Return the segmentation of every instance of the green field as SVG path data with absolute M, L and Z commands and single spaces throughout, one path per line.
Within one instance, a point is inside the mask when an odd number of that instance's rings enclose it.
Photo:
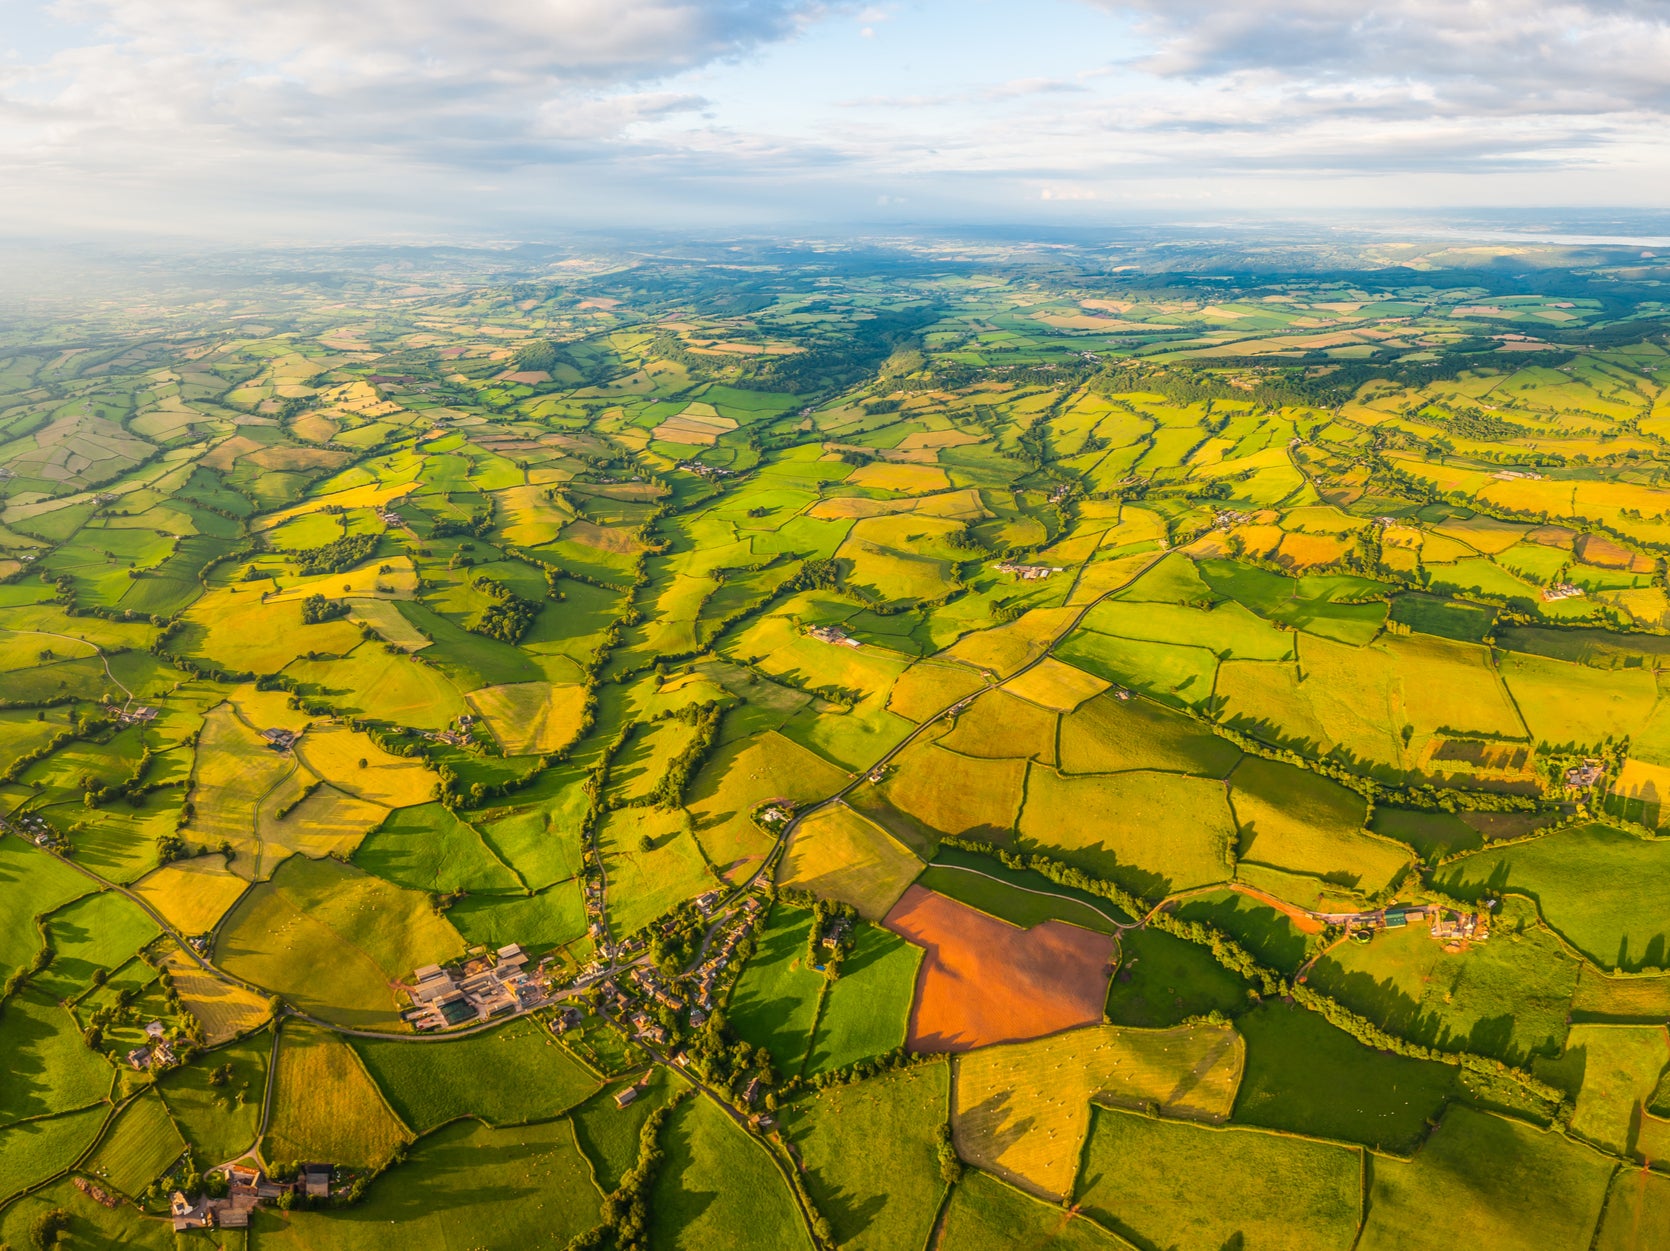
M 786 1073 L 798 1071 L 809 1047 L 819 999 L 826 983 L 823 975 L 808 964 L 808 936 L 813 916 L 811 912 L 780 905 L 772 911 L 767 927 L 760 932 L 756 953 L 732 993 L 728 1008 L 731 1023 L 739 1036 L 770 1051 L 777 1066 Z
M 1350 1249 L 1359 1226 L 1361 1209 L 1359 1152 L 1348 1148 L 1256 1130 L 1214 1128 L 1096 1107 L 1074 1197 L 1087 1214 L 1142 1245 L 1216 1250 L 1240 1240 L 1243 1246 Z
M 262 1030 L 243 1040 L 209 1052 L 204 1063 L 183 1067 L 167 1075 L 159 1085 L 162 1098 L 181 1133 L 201 1160 L 217 1162 L 235 1158 L 255 1143 L 273 1036 Z M 224 1080 L 216 1079 L 214 1074 L 229 1067 Z
M 704 1248 L 718 1244 L 739 1248 L 810 1248 L 811 1241 L 787 1185 L 759 1145 L 754 1143 L 714 1103 L 698 1095 L 676 1109 L 664 1131 L 665 1158 L 650 1198 L 652 1248 Z
M 599 1083 L 544 1030 L 532 1022 L 518 1022 L 458 1041 L 415 1044 L 399 1041 L 351 1040 L 362 1062 L 404 1123 L 419 1135 L 459 1118 L 475 1117 L 494 1127 L 554 1118 L 580 1102 L 596 1090 Z
M 638 1164 L 641 1127 L 676 1095 L 640 1206 L 589 1247 L 1174 1248 L 1657 1247 L 1670 1201 L 1657 1180 L 1670 1156 L 1670 698 L 1669 255 L 1626 243 L 1210 232 L 1181 218 L 1109 236 L 884 232 L 857 243 L 748 234 L 445 247 L 219 251 L 213 280 L 171 261 L 85 266 L 0 329 L 0 1249 L 34 1246 L 31 1223 L 61 1205 L 68 1247 L 175 1248 L 157 1198 L 105 1208 L 63 1173 L 137 1200 L 187 1150 L 194 1172 L 256 1152 L 269 1166 L 327 1159 L 366 1183 L 354 1204 L 262 1210 L 251 1233 L 189 1237 L 231 1248 L 568 1247 Z M 1488 936 L 1434 939 L 1426 923 L 1349 934 L 1342 916 L 1399 902 L 1479 907 Z M 478 1023 L 481 995 L 512 944 L 543 1007 Z M 411 1012 L 417 970 L 438 963 L 470 987 L 448 1034 Z M 859 914 L 835 978 L 809 946 L 808 895 Z M 152 1020 L 176 1053 L 146 1072 Z M 1452 44 L 1459 19 L 1438 12 L 1420 29 Z M 959 1180 L 937 1147 L 943 1125 L 966 1165 Z
M 1315 1137 L 1358 1142 L 1377 1150 L 1405 1153 L 1415 1149 L 1457 1090 L 1456 1071 L 1449 1066 L 1370 1049 L 1313 1013 L 1292 1005 L 1266 1003 L 1236 1020 L 1236 1027 L 1247 1040 L 1246 1066 L 1234 1111 L 1235 1122 Z
M 947 1117 L 949 1064 L 934 1064 L 834 1088 L 798 1105 L 785 1123 L 785 1132 L 794 1143 L 805 1165 L 807 1186 L 842 1246 L 882 1249 L 923 1244 L 945 1186 L 936 1158 L 934 1131 Z M 865 1143 L 865 1150 L 853 1150 L 854 1142 Z
M 0 1128 L 0 1203 L 22 1190 L 40 1183 L 74 1164 L 93 1143 L 109 1114 L 107 1106 L 95 1105 L 78 1111 Z
M 1535 901 L 1548 923 L 1603 968 L 1628 969 L 1663 965 L 1670 934 L 1665 918 L 1670 917 L 1670 841 L 1642 839 L 1601 825 L 1588 825 L 1560 831 L 1500 850 L 1487 850 L 1445 866 L 1436 879 L 1444 889 L 1471 898 L 1488 891 L 1522 893 Z
M 438 1246 L 560 1246 L 595 1223 L 601 1200 L 568 1121 L 560 1120 L 499 1131 L 470 1121 L 443 1128 L 414 1146 L 407 1161 L 375 1183 L 363 1202 L 346 1211 L 323 1213 L 292 1212 L 263 1215 L 255 1226 L 256 1246 L 352 1251 L 381 1251 L 406 1247 L 413 1236 Z M 425 1197 L 415 1204 L 414 1193 Z
M 1368 1216 L 1360 1245 L 1368 1251 L 1410 1246 L 1412 1242 L 1429 1236 L 1434 1212 L 1442 1212 L 1447 1236 L 1506 1251 L 1588 1247 L 1614 1166 L 1610 1160 L 1558 1137 L 1506 1119 L 1456 1106 L 1450 1110 L 1436 1133 L 1410 1163 L 1380 1158 L 1373 1163 Z

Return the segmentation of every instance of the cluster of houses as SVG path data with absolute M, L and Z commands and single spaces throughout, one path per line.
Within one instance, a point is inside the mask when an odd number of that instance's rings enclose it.
M 1543 475 L 1534 472 L 1517 470 L 1504 469 L 1496 472 L 1491 475 L 1493 479 L 1506 481 L 1511 480 L 1542 480 Z
M 807 633 L 813 638 L 831 645 L 850 647 L 856 649 L 861 646 L 860 642 L 848 635 L 844 628 L 834 625 L 816 625 L 807 628 Z
M 180 1233 L 207 1228 L 248 1229 L 252 1213 L 264 1202 L 276 1201 L 286 1194 L 300 1194 L 312 1199 L 329 1198 L 334 1171 L 330 1164 L 310 1163 L 302 1165 L 295 1181 L 281 1182 L 268 1177 L 257 1167 L 231 1164 L 225 1170 L 229 1191 L 224 1198 L 188 1198 L 183 1192 L 175 1191 L 171 1197 L 170 1208 L 174 1231 Z
M 1252 521 L 1251 515 L 1233 510 L 1223 510 L 1216 514 L 1214 520 L 1214 527 L 1226 529 Z
M 405 518 L 398 512 L 392 509 L 384 509 L 377 514 L 384 525 L 392 527 L 397 527 L 405 525 Z
M 478 956 L 456 971 L 433 964 L 414 970 L 415 985 L 407 991 L 413 1005 L 402 1017 L 420 1031 L 439 1029 L 540 1007 L 549 1001 L 543 985 L 526 969 L 530 959 L 517 943 L 500 948 L 494 957 Z
M 1586 594 L 1583 588 L 1569 582 L 1553 583 L 1541 590 L 1541 599 L 1546 602 L 1554 602 L 1574 598 L 1582 598 Z
M 1015 575 L 1026 581 L 1040 580 L 1065 570 L 1061 567 L 1052 567 L 1005 562 L 997 562 L 994 566 L 997 572 Z
M 57 840 L 57 832 L 45 819 L 32 812 L 24 812 L 10 819 L 0 815 L 0 834 L 11 833 L 34 843 L 38 846 L 48 846 Z
M 751 928 L 756 917 L 763 908 L 763 902 L 758 896 L 750 895 L 742 904 L 739 923 L 733 924 L 723 930 L 703 961 L 693 973 L 693 1001 L 690 1018 L 692 1027 L 700 1027 L 711 1013 L 714 1005 L 714 992 L 720 977 L 727 971 L 737 947 Z
M 160 1069 L 175 1063 L 176 1057 L 165 1036 L 165 1027 L 161 1020 L 151 1022 L 145 1026 L 146 1042 L 128 1052 L 126 1058 L 131 1068 L 137 1071 Z
M 719 478 L 730 476 L 735 472 L 728 468 L 708 465 L 697 461 L 689 461 L 678 464 L 677 468 L 697 475 L 702 477 Z

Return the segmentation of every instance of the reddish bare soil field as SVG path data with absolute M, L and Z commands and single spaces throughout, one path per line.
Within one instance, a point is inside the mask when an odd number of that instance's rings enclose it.
M 884 925 L 925 949 L 909 1023 L 907 1046 L 921 1051 L 964 1051 L 991 1044 L 1029 1039 L 1102 1020 L 1114 949 L 1112 938 L 1051 919 L 1030 929 L 1020 929 L 952 899 L 913 884 L 886 917 Z

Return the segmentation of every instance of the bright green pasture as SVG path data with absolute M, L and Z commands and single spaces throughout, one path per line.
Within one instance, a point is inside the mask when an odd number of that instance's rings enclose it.
M 826 991 L 806 1061 L 807 1074 L 843 1068 L 860 1060 L 889 1052 L 903 1045 L 922 950 L 879 926 L 860 923 L 854 949 L 842 964 L 840 976 Z
M 785 1181 L 761 1147 L 708 1098 L 699 1096 L 689 1099 L 674 1112 L 663 1132 L 664 1159 L 650 1198 L 652 1220 L 650 1246 L 656 1250 L 701 1251 L 718 1246 L 744 1251 L 791 1251 L 810 1247 L 810 1238 Z
M 106 1105 L 96 1104 L 81 1110 L 0 1128 L 0 1204 L 24 1188 L 37 1184 L 73 1164 L 91 1144 L 110 1113 Z
M 1547 922 L 1603 968 L 1633 969 L 1670 964 L 1670 839 L 1647 839 L 1596 823 L 1567 829 L 1497 849 L 1486 849 L 1439 869 L 1436 880 L 1442 889 L 1471 899 L 1513 891 L 1535 900 Z
M 808 938 L 812 921 L 812 912 L 780 904 L 773 909 L 767 925 L 757 933 L 755 952 L 732 991 L 728 1007 L 729 1024 L 738 1036 L 770 1051 L 779 1073 L 797 1073 L 807 1050 L 825 977 L 808 964 Z
M 833 1087 L 795 1106 L 784 1118 L 784 1132 L 795 1144 L 805 1167 L 806 1183 L 820 1212 L 829 1220 L 840 1246 L 879 1251 L 924 1245 L 945 1186 L 939 1172 L 934 1131 L 947 1121 L 950 1065 L 943 1063 L 901 1070 L 854 1084 Z
M 1555 1134 L 1459 1105 L 1450 1108 L 1438 1129 L 1410 1163 L 1382 1157 L 1373 1160 L 1368 1215 L 1360 1245 L 1363 1251 L 1383 1251 L 1431 1244 L 1435 1222 L 1442 1222 L 1446 1245 L 1488 1247 L 1495 1251 L 1587 1251 L 1615 1162 Z

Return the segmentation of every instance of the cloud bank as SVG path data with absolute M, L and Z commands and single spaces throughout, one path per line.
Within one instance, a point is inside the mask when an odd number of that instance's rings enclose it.
M 218 231 L 229 234 L 528 229 L 536 225 L 860 217 L 904 204 L 950 221 L 1059 212 L 1177 201 L 1276 208 L 1376 202 L 1662 203 L 1670 178 L 1661 132 L 1670 108 L 1670 5 L 1644 0 L 1392 0 L 1351 6 L 1328 0 L 1055 0 L 1045 5 L 924 0 L 863 8 L 833 0 L 268 0 L 59 0 L 32 8 L 34 38 L 0 58 L 0 162 L 9 187 L 0 222 L 12 229 Z M 1041 32 L 1048 55 L 1022 55 L 1020 32 Z

